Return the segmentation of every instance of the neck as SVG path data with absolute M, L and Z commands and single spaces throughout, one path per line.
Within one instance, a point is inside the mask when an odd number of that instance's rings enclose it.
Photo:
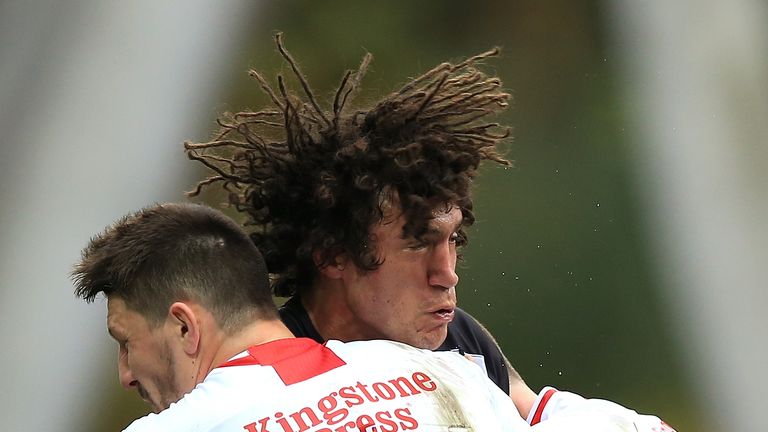
M 375 339 L 377 336 L 370 330 L 365 328 L 357 318 L 348 304 L 342 280 L 326 278 L 321 275 L 317 279 L 310 290 L 302 294 L 301 300 L 314 327 L 325 340 L 332 339 L 344 341 Z
M 231 358 L 253 346 L 262 344 L 280 339 L 295 337 L 279 319 L 265 320 L 259 319 L 234 334 L 228 335 L 218 329 L 208 341 L 208 347 L 202 346 L 198 358 L 200 362 L 197 374 L 197 379 L 200 383 L 211 371 Z

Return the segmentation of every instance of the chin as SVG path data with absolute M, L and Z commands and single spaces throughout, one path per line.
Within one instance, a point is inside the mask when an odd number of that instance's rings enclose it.
M 421 336 L 415 343 L 410 344 L 414 346 L 422 349 L 435 350 L 441 346 L 445 340 L 447 336 L 447 326 L 442 328 L 435 330 L 427 334 Z

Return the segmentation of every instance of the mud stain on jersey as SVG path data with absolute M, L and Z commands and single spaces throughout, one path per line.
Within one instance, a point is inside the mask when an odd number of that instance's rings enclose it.
M 436 390 L 434 396 L 437 406 L 441 424 L 447 425 L 447 430 L 453 432 L 470 432 L 474 430 L 469 421 L 465 416 L 456 395 L 449 389 L 443 387 Z

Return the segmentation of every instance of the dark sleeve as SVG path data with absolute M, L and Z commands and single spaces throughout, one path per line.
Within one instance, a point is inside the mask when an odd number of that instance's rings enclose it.
M 282 321 L 291 332 L 297 337 L 305 337 L 310 338 L 319 343 L 324 343 L 325 341 L 315 328 L 299 297 L 295 296 L 289 299 L 284 305 L 279 308 L 279 314 Z
M 449 324 L 447 337 L 445 341 L 437 350 L 442 351 L 457 349 L 462 353 L 479 354 L 483 355 L 489 378 L 506 393 L 509 394 L 509 377 L 504 356 L 496 343 L 486 329 L 482 327 L 478 321 L 458 307 L 455 311 L 454 320 Z

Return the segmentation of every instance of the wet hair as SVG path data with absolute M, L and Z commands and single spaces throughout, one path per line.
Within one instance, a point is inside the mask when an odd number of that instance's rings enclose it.
M 329 264 L 342 251 L 361 269 L 372 270 L 381 264 L 371 233 L 372 226 L 382 221 L 387 206 L 398 205 L 405 219 L 403 237 L 423 235 L 434 211 L 456 207 L 461 210 L 465 227 L 474 223 L 470 186 L 482 159 L 509 165 L 496 147 L 509 135 L 509 129 L 484 119 L 505 109 L 510 95 L 502 90 L 500 80 L 477 69 L 475 65 L 499 52 L 497 47 L 456 64 L 442 63 L 382 99 L 370 109 L 347 110 L 372 58 L 368 53 L 356 71 L 349 70 L 343 76 L 329 110 L 322 109 L 297 63 L 285 48 L 280 34 L 275 36 L 277 48 L 301 86 L 303 96 L 290 92 L 282 75 L 277 76 L 277 93 L 259 72 L 250 72 L 271 100 L 272 106 L 260 110 L 226 114 L 219 120 L 220 130 L 211 142 L 184 144 L 188 157 L 200 162 L 213 171 L 212 176 L 200 182 L 188 195 L 197 196 L 203 187 L 220 183 L 229 193 L 229 203 L 247 216 L 246 224 L 254 227 L 251 238 L 264 254 L 269 271 L 274 274 L 274 293 L 279 296 L 290 296 L 310 286 L 318 268 Z M 459 231 L 460 240 L 467 240 L 463 227 Z
M 122 299 L 128 307 L 142 315 L 155 327 L 165 320 L 170 305 L 177 301 L 195 301 L 209 310 L 224 331 L 234 332 L 256 319 L 277 319 L 276 309 L 272 299 L 266 266 L 260 253 L 248 236 L 238 224 L 219 211 L 202 205 L 170 203 L 152 206 L 123 217 L 91 240 L 83 250 L 81 260 L 76 264 L 72 273 L 76 295 L 91 303 L 99 293 Z

